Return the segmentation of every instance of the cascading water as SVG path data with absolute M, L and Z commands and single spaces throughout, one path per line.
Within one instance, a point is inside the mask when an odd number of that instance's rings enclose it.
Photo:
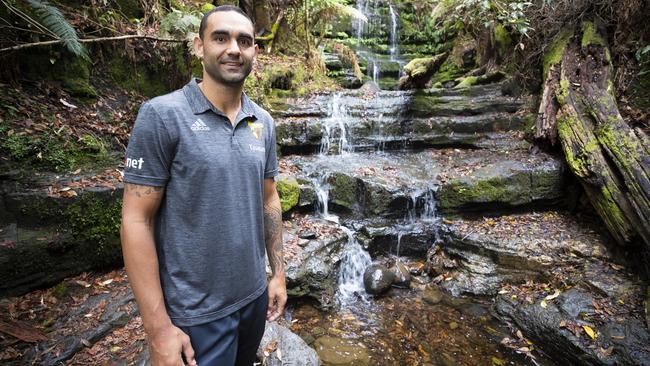
M 367 61 L 367 74 L 375 83 L 379 83 L 379 81 L 382 76 L 382 64 L 388 61 L 399 64 L 399 73 L 396 77 L 401 77 L 403 72 L 403 67 L 405 63 L 400 57 L 398 42 L 399 38 L 399 17 L 395 5 L 388 2 L 388 14 L 386 14 L 386 2 L 375 0 L 357 0 L 356 5 L 356 9 L 366 17 L 367 22 L 359 20 L 353 24 L 354 30 L 357 40 L 356 54 Z M 384 44 L 389 44 L 389 58 L 387 59 L 381 55 L 381 48 L 374 48 L 378 44 L 366 43 L 366 40 L 378 40 Z M 386 32 L 389 28 L 390 32 Z
M 390 52 L 391 60 L 394 61 L 396 60 L 396 55 L 398 54 L 397 35 L 397 15 L 392 4 L 389 4 L 389 10 L 391 18 L 391 27 L 390 42 L 391 40 L 390 48 Z
M 341 102 L 341 95 L 336 93 L 328 104 L 329 117 L 323 122 L 323 133 L 321 139 L 320 150 L 320 154 L 327 154 L 331 153 L 333 148 L 336 148 L 335 153 L 344 154 L 352 149 L 348 139 L 348 131 L 346 124 L 349 118 L 345 105 Z M 336 140 L 336 146 L 332 142 Z
M 342 306 L 354 302 L 358 299 L 367 300 L 367 296 L 365 290 L 363 282 L 363 275 L 365 270 L 372 262 L 370 256 L 361 246 L 356 240 L 353 232 L 342 225 L 342 228 L 348 236 L 348 240 L 343 251 L 339 274 L 337 297 Z
M 438 229 L 439 217 L 437 216 L 436 203 L 433 189 L 427 189 L 410 191 L 409 204 L 407 208 L 407 212 L 404 218 L 404 222 L 396 227 L 397 231 L 397 250 L 396 255 L 399 261 L 401 242 L 402 238 L 405 233 L 411 232 L 418 223 L 429 226 L 434 227 L 435 243 L 439 242 L 440 239 Z

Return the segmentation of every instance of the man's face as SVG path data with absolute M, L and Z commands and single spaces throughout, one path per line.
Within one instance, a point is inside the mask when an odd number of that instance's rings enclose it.
M 234 11 L 215 12 L 209 16 L 202 41 L 198 36 L 193 40 L 197 53 L 203 60 L 204 69 L 208 76 L 216 82 L 221 84 L 237 86 L 242 84 L 251 71 L 258 49 L 254 42 L 254 31 L 253 26 L 247 18 Z

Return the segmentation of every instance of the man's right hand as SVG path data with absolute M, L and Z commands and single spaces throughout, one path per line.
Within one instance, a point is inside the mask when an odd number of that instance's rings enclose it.
M 183 366 L 184 364 L 180 354 L 183 354 L 187 366 L 197 366 L 194 356 L 194 351 L 191 345 L 189 336 L 179 328 L 171 324 L 165 327 L 151 331 L 149 335 L 150 357 L 152 366 Z

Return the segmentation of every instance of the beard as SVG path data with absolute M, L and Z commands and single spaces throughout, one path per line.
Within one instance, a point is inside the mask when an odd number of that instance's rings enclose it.
M 239 86 L 243 84 L 246 78 L 251 72 L 253 67 L 252 62 L 243 62 L 239 70 L 235 72 L 229 71 L 224 68 L 222 68 L 220 63 L 206 62 L 204 60 L 204 67 L 206 72 L 214 81 L 225 85 L 234 86 Z

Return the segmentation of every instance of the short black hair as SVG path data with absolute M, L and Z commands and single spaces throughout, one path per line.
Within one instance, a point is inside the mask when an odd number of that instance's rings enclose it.
M 199 30 L 199 36 L 203 41 L 203 34 L 207 25 L 207 21 L 210 15 L 214 13 L 221 12 L 233 11 L 238 13 L 244 16 L 253 24 L 252 19 L 240 8 L 236 6 L 232 5 L 222 5 L 214 8 L 204 14 L 201 20 Z

